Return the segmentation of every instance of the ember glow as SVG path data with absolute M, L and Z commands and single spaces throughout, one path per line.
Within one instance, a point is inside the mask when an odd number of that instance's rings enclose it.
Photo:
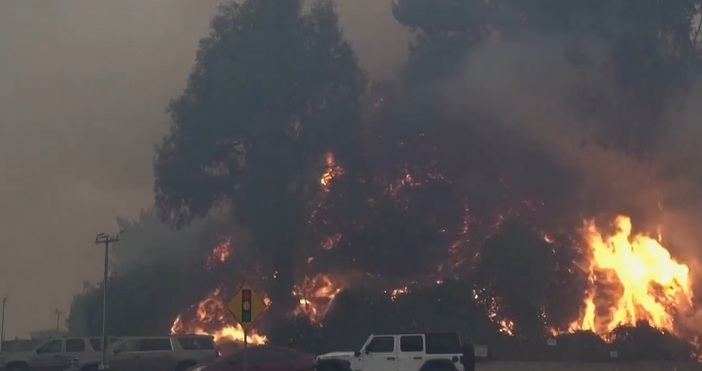
M 403 295 L 408 293 L 409 291 L 408 287 L 404 286 L 406 287 L 397 288 L 392 290 L 391 289 L 389 293 L 391 300 L 395 301 L 399 296 Z
M 338 165 L 334 156 L 333 152 L 327 152 L 325 156 L 325 169 L 322 174 L 320 178 L 320 183 L 322 187 L 325 191 L 328 191 L 332 181 L 338 176 L 343 174 L 344 172 L 343 168 Z
M 632 235 L 632 224 L 630 218 L 619 215 L 614 221 L 615 232 L 611 237 L 599 231 L 593 221 L 585 222 L 583 232 L 591 254 L 591 263 L 589 275 L 590 292 L 585 302 L 585 308 L 581 317 L 572 327 L 579 329 L 590 330 L 600 335 L 604 335 L 620 325 L 633 325 L 638 321 L 646 321 L 655 327 L 675 333 L 675 323 L 676 315 L 692 307 L 692 292 L 689 267 L 674 260 L 667 249 L 661 245 L 660 241 L 645 235 L 639 234 Z
M 306 278 L 302 285 L 295 285 L 293 293 L 299 300 L 299 305 L 293 314 L 300 315 L 307 315 L 313 323 L 317 323 L 321 321 L 330 308 L 337 294 L 342 291 L 342 287 L 337 283 L 333 282 L 329 276 L 319 274 L 311 278 Z
M 244 342 L 244 331 L 240 324 L 230 325 L 236 321 L 226 308 L 226 304 L 222 297 L 222 290 L 218 288 L 214 290 L 204 299 L 197 304 L 197 308 L 193 317 L 189 320 L 184 320 L 184 315 L 177 316 L 171 328 L 171 334 L 200 334 L 213 336 L 216 343 L 227 342 Z M 252 344 L 264 344 L 268 341 L 266 337 L 253 330 L 248 333 L 248 342 Z
M 208 270 L 210 270 L 218 264 L 225 262 L 230 257 L 231 253 L 231 242 L 228 238 L 222 240 L 219 244 L 214 247 L 212 253 L 208 258 L 206 264 Z
M 504 334 L 511 336 L 514 336 L 515 332 L 514 331 L 515 324 L 512 320 L 505 318 L 499 315 L 499 309 L 496 301 L 493 297 L 488 300 L 488 316 L 492 322 L 499 326 L 499 331 Z M 479 293 L 473 292 L 476 299 L 480 297 Z
M 582 330 L 592 331 L 605 339 L 619 325 L 634 325 L 639 321 L 646 321 L 656 328 L 676 333 L 675 317 L 683 311 L 692 308 L 692 293 L 689 267 L 675 261 L 658 239 L 641 234 L 632 234 L 632 223 L 628 217 L 619 216 L 613 222 L 615 232 L 610 235 L 602 232 L 591 220 L 584 222 L 582 234 L 590 264 L 582 268 L 589 282 L 587 297 L 583 298 L 583 307 L 580 317 L 570 325 L 569 331 Z M 194 315 L 176 317 L 171 333 L 196 333 L 213 335 L 216 341 L 243 341 L 243 329 L 234 323 L 221 296 L 222 289 L 216 289 L 198 304 Z M 321 323 L 333 304 L 335 297 L 348 286 L 337 279 L 323 273 L 306 277 L 292 288 L 299 304 L 290 315 L 304 315 L 313 323 Z M 437 267 L 437 274 L 445 274 L 475 259 L 475 253 L 464 248 L 471 244 L 471 227 L 476 220 L 472 219 L 469 207 L 464 205 L 462 223 L 454 241 L 447 244 L 449 260 Z M 433 172 L 423 175 L 403 169 L 394 181 L 385 178 L 386 195 L 396 200 L 396 204 L 402 206 L 403 192 L 433 181 L 447 181 L 441 174 Z M 328 200 L 334 179 L 343 174 L 344 170 L 330 151 L 325 157 L 325 167 L 320 177 L 320 192 L 312 206 L 309 222 L 311 226 L 322 221 L 318 214 Z M 489 317 L 504 335 L 514 336 L 518 324 L 501 313 L 497 300 L 477 289 L 473 296 L 487 308 Z M 228 260 L 232 254 L 231 241 L 227 238 L 213 248 L 207 263 L 208 270 Z M 333 250 L 343 238 L 342 233 L 334 232 L 320 238 L 319 250 Z M 392 301 L 411 292 L 407 286 L 400 286 L 386 292 Z M 265 335 L 254 332 L 248 335 L 251 343 L 260 344 L 267 342 Z M 491 231 L 496 234 L 507 217 L 499 213 Z M 551 234 L 542 231 L 539 236 L 550 245 L 556 241 Z M 549 329 L 554 336 L 563 331 Z M 443 226 L 437 225 L 440 232 L 446 232 Z M 315 257 L 309 257 L 308 263 L 312 263 Z M 527 209 L 534 209 L 527 204 Z

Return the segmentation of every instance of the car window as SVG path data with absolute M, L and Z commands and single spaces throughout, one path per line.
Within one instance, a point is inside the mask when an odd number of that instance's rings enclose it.
M 61 353 L 62 349 L 62 340 L 52 340 L 45 343 L 37 349 L 37 353 L 39 354 L 56 353 Z
M 102 345 L 101 347 L 102 340 L 99 338 L 90 338 L 89 341 L 92 349 L 97 350 L 102 350 Z
M 394 352 L 394 336 L 379 336 L 373 338 L 366 348 L 369 353 L 390 353 Z
M 148 338 L 146 339 L 141 339 L 139 346 L 139 351 L 171 351 L 172 349 L 170 338 Z
M 101 347 L 102 342 L 102 338 L 90 338 L 89 340 L 91 347 L 95 350 L 102 350 L 102 345 Z M 113 344 L 121 340 L 121 339 L 116 337 L 112 337 L 107 339 L 108 344 Z
M 462 353 L 462 347 L 457 333 L 428 333 L 425 335 L 426 347 L 426 354 L 455 354 Z
M 82 339 L 67 339 L 66 342 L 66 352 L 84 352 L 86 348 L 85 341 Z
M 213 339 L 209 337 L 177 337 L 178 342 L 184 350 L 215 350 L 215 345 Z
M 424 341 L 423 336 L 419 335 L 407 335 L 401 337 L 400 342 L 400 350 L 403 352 L 422 352 L 424 349 Z
M 134 352 L 139 350 L 140 343 L 140 339 L 132 339 L 130 340 L 126 340 L 118 344 L 117 345 L 115 349 L 119 351 L 120 352 Z

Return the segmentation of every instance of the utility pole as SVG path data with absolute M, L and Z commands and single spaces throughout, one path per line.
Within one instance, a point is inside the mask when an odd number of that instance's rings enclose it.
M 7 296 L 2 297 L 2 312 L 0 326 L 0 351 L 4 350 L 3 349 L 3 345 L 5 336 L 4 326 L 5 320 L 5 309 L 7 300 Z
M 56 314 L 56 331 L 58 332 L 60 329 L 60 316 L 64 313 L 57 308 L 54 309 L 54 314 Z
M 102 352 L 101 363 L 99 366 L 100 371 L 108 368 L 107 359 L 107 349 L 108 343 L 106 330 L 107 332 L 107 287 L 109 267 L 109 244 L 119 242 L 120 236 L 125 230 L 121 230 L 119 233 L 111 235 L 103 233 L 98 234 L 95 239 L 95 244 L 104 244 L 105 249 L 104 258 L 103 292 L 102 325 Z

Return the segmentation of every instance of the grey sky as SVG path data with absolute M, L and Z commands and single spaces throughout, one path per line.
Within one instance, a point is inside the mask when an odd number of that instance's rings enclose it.
M 32 0 L 1 0 L 0 5 L 0 174 L 0 295 L 9 295 L 6 328 L 7 337 L 26 336 L 30 331 L 55 327 L 55 306 L 67 313 L 73 294 L 80 291 L 84 281 L 97 281 L 101 273 L 101 250 L 92 244 L 95 233 L 116 229 L 115 216 L 136 217 L 140 209 L 151 205 L 153 147 L 169 126 L 163 107 L 182 88 L 193 62 L 198 39 L 207 33 L 209 21 L 220 0 L 72 0 L 54 1 Z M 363 65 L 377 76 L 390 76 L 405 59 L 407 35 L 391 18 L 390 0 L 338 0 L 342 24 L 358 51 Z

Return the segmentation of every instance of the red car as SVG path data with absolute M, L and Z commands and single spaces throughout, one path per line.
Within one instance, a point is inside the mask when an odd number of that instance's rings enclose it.
M 286 348 L 264 345 L 260 346 L 251 346 L 245 349 L 240 349 L 224 355 L 212 363 L 207 365 L 199 365 L 192 368 L 191 371 L 243 371 L 244 355 L 246 356 L 246 371 L 315 371 L 315 356 Z

